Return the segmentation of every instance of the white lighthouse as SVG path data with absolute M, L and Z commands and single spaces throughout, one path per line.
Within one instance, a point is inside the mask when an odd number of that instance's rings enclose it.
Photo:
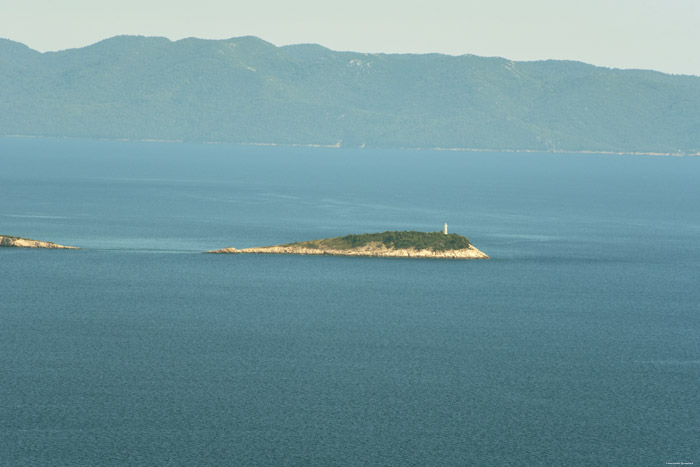
M 446 235 L 448 234 L 448 225 L 446 222 L 444 225 L 443 233 Z

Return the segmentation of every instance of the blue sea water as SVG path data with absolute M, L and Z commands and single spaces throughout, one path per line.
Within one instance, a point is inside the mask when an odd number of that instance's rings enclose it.
M 0 232 L 84 247 L 78 251 L 0 249 L 0 465 L 444 465 L 665 465 L 669 462 L 700 462 L 700 159 L 636 156 L 331 149 L 0 138 Z M 439 230 L 445 221 L 493 258 L 487 261 L 460 261 L 255 255 L 203 255 L 202 251 L 230 246 L 247 247 L 383 230 Z

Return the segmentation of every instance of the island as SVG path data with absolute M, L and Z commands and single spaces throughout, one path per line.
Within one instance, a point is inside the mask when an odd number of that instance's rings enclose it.
M 31 239 L 4 235 L 0 235 L 0 247 L 29 248 L 59 249 L 80 249 L 77 247 L 60 245 L 55 243 L 35 240 Z
M 283 254 L 382 257 L 465 259 L 489 259 L 487 255 L 472 245 L 468 238 L 457 234 L 449 234 L 445 232 L 389 231 L 378 233 L 353 234 L 342 237 L 337 237 L 278 245 L 239 249 L 233 247 L 206 252 L 220 254 Z

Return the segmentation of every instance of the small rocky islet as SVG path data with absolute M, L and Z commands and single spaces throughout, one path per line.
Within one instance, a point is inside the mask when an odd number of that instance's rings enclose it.
M 79 249 L 78 247 L 66 246 L 50 242 L 42 241 L 19 237 L 12 236 L 0 235 L 0 247 L 21 248 L 30 248 L 53 249 Z
M 278 245 L 238 249 L 231 247 L 205 252 L 219 254 L 279 254 L 380 257 L 425 258 L 464 259 L 489 259 L 489 256 L 473 246 L 468 238 L 457 234 L 448 234 L 446 226 L 444 232 L 389 231 L 378 233 L 352 234 L 341 237 L 336 237 Z M 51 249 L 66 249 L 75 250 L 80 248 L 14 236 L 0 235 L 0 247 Z
M 336 237 L 278 245 L 239 249 L 231 247 L 207 252 L 217 254 L 282 254 L 347 256 L 423 258 L 464 259 L 490 259 L 487 255 L 472 245 L 468 238 L 457 234 L 448 234 L 445 226 L 444 232 L 390 231 L 379 233 L 353 234 L 342 237 Z

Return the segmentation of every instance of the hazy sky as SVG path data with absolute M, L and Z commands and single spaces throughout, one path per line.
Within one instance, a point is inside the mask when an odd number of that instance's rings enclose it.
M 334 49 L 367 52 L 437 52 L 457 55 L 467 53 L 486 56 L 501 56 L 516 60 L 571 59 L 609 67 L 657 69 L 664 72 L 700 75 L 700 0 L 442 0 L 404 1 L 362 0 L 345 1 L 321 0 L 199 0 L 195 1 L 161 0 L 0 0 L 0 36 L 24 43 L 40 51 L 81 47 L 115 35 L 132 34 L 164 36 L 173 40 L 189 37 L 220 39 L 253 34 L 277 45 L 312 42 Z

